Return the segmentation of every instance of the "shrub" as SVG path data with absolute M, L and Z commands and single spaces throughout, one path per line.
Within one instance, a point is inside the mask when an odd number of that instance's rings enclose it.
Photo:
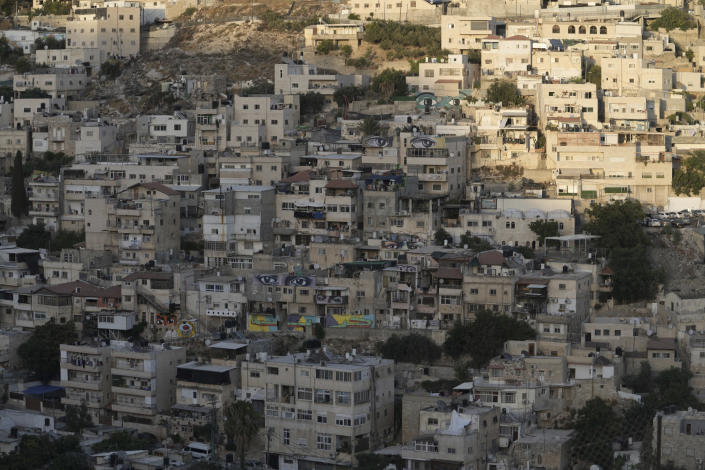
M 397 362 L 422 363 L 433 363 L 441 357 L 442 352 L 441 347 L 425 336 L 415 333 L 403 336 L 393 335 L 382 344 L 380 348 L 380 353 L 386 358 L 395 360 Z
M 650 23 L 650 29 L 655 30 L 662 28 L 668 31 L 679 29 L 684 31 L 690 29 L 695 28 L 697 24 L 691 15 L 685 11 L 675 7 L 668 7 L 661 11 L 661 16 Z
M 324 55 L 328 55 L 329 53 L 337 48 L 335 44 L 332 40 L 323 40 L 317 45 L 316 50 L 319 53 Z

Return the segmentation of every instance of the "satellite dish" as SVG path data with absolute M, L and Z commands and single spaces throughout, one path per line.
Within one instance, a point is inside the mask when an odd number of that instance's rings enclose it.
M 205 341 L 205 345 L 208 346 L 212 345 L 211 344 L 211 340 L 210 339 L 206 339 Z

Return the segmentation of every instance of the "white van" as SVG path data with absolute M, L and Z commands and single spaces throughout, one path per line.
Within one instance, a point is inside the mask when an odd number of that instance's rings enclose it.
M 211 445 L 199 442 L 192 442 L 182 449 L 185 452 L 190 452 L 193 458 L 199 460 L 211 460 Z

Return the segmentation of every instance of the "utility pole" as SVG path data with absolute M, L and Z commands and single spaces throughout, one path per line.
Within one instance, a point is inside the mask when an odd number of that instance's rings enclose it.
M 213 458 L 213 462 L 217 464 L 218 463 L 217 448 L 216 438 L 217 432 L 216 403 L 217 399 L 213 398 L 210 402 L 212 407 L 211 414 L 211 453 Z

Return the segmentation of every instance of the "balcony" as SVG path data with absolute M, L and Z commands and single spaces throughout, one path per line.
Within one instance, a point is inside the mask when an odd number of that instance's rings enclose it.
M 418 181 L 423 182 L 447 182 L 448 178 L 446 173 L 440 173 L 442 174 L 434 173 L 419 173 L 419 174 L 414 175 L 418 177 Z
M 87 381 L 75 376 L 70 378 L 66 381 L 61 381 L 61 386 L 94 391 L 100 391 L 103 386 L 102 382 L 99 380 L 89 380 Z
M 110 408 L 114 411 L 128 413 L 132 413 L 144 415 L 156 415 L 157 411 L 156 405 L 147 406 L 143 403 L 141 404 L 137 404 L 125 402 L 113 402 Z

